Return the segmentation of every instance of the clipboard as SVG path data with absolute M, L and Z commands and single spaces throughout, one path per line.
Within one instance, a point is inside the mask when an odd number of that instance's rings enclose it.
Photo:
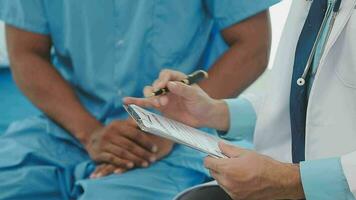
M 189 147 L 209 155 L 216 158 L 229 158 L 221 152 L 217 144 L 222 141 L 222 142 L 229 143 L 229 142 L 218 137 L 214 136 L 195 128 L 186 125 L 177 121 L 167 118 L 144 109 L 138 106 L 134 105 L 124 105 L 125 109 L 136 123 L 141 130 L 147 133 L 159 136 Z

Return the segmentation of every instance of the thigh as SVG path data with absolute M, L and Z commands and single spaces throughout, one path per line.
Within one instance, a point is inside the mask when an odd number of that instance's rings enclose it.
M 79 199 L 84 200 L 114 199 L 147 200 L 163 200 L 172 199 L 176 194 L 185 189 L 192 186 L 203 182 L 206 178 L 205 174 L 191 169 L 174 166 L 164 161 L 159 161 L 148 168 L 132 170 L 121 175 L 112 175 L 98 179 L 90 179 L 79 181 L 77 184 L 83 192 Z
M 38 119 L 28 119 L 13 125 L 8 132 L 0 138 L 0 199 L 68 199 L 71 189 L 70 182 L 74 170 L 74 166 L 80 162 L 83 162 L 86 158 L 82 151 L 70 142 L 60 139 L 48 133 L 47 126 Z

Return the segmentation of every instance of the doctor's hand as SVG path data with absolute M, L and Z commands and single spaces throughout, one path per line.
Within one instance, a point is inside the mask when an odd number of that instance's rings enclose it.
M 204 164 L 209 169 L 211 174 L 217 181 L 222 188 L 234 199 L 246 199 L 250 200 L 255 199 L 304 199 L 304 193 L 301 183 L 299 169 L 299 165 L 288 164 L 279 162 L 269 157 L 255 153 L 255 152 L 243 149 L 222 143 L 219 144 L 220 148 L 222 152 L 231 158 L 226 158 L 218 159 L 210 157 L 206 157 Z
M 89 139 L 85 146 L 91 158 L 100 165 L 95 169 L 90 178 L 96 178 L 108 175 L 112 173 L 116 173 L 119 174 L 136 167 L 147 167 L 152 163 L 168 154 L 172 150 L 173 143 L 167 140 L 152 135 L 148 135 L 139 130 L 136 125 L 132 120 L 127 120 L 123 121 L 115 121 L 108 125 L 100 128 L 96 130 L 91 134 Z
M 170 70 L 163 70 L 160 74 L 158 79 L 150 86 L 145 87 L 144 94 L 147 97 L 155 91 L 161 88 L 167 87 L 170 92 L 165 95 L 155 97 L 141 98 L 126 97 L 123 100 L 125 104 L 134 104 L 143 107 L 150 108 L 154 108 L 158 110 L 168 117 L 195 127 L 208 127 L 220 130 L 227 130 L 229 126 L 228 111 L 225 101 L 212 99 L 196 84 L 189 86 L 178 81 L 186 78 L 187 76 L 181 72 Z

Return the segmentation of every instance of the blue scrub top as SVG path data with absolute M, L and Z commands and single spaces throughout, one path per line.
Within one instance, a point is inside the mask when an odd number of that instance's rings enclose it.
M 202 59 L 204 52 L 210 44 L 209 39 L 213 26 L 221 30 L 266 9 L 279 0 L 103 0 L 0 0 L 0 19 L 13 26 L 35 33 L 50 35 L 53 42 L 53 50 L 52 63 L 71 84 L 85 107 L 104 124 L 127 116 L 121 105 L 121 98 L 125 96 L 142 96 L 143 87 L 151 83 L 163 68 L 172 68 L 188 73 L 202 67 Z M 12 124 L 0 141 L 2 146 L 0 153 L 7 162 L 0 162 L 0 179 L 4 184 L 4 192 L 0 193 L 0 199 L 4 199 L 8 196 L 20 196 L 29 191 L 43 196 L 36 195 L 36 199 L 53 199 L 43 197 L 60 189 L 68 199 L 75 199 L 79 196 L 86 199 L 143 199 L 136 196 L 142 196 L 146 199 L 169 199 L 179 191 L 204 181 L 207 173 L 203 167 L 202 159 L 204 155 L 194 150 L 177 144 L 170 155 L 146 169 L 136 169 L 119 176 L 114 175 L 95 180 L 85 179 L 95 167 L 84 150 L 78 147 L 82 146 L 69 133 L 45 117 L 36 117 Z M 20 192 L 17 187 L 18 183 L 12 177 L 17 177 L 21 185 Z M 53 184 L 47 184 L 48 179 Z M 42 163 L 38 165 L 33 162 Z
M 189 73 L 201 67 L 202 57 L 207 45 L 214 24 L 221 30 L 264 10 L 279 0 L 171 0 L 167 1 L 151 0 L 113 0 L 109 1 L 95 0 L 25 0 L 0 0 L 0 19 L 13 26 L 36 33 L 50 35 L 53 42 L 53 64 L 73 86 L 81 101 L 88 110 L 97 118 L 106 124 L 114 118 L 127 117 L 122 107 L 121 98 L 125 96 L 142 96 L 142 90 L 145 85 L 150 85 L 164 67 L 178 70 Z

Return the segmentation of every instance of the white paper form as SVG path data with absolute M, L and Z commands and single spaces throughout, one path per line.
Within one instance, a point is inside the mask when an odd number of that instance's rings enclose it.
M 215 157 L 222 158 L 226 158 L 226 156 L 222 154 L 218 146 L 219 141 L 225 141 L 221 139 L 199 130 L 176 121 L 156 114 L 148 111 L 138 106 L 134 105 L 130 105 L 125 108 L 135 120 L 143 131 L 163 137 L 174 141 L 178 143 L 183 144 L 208 154 Z

